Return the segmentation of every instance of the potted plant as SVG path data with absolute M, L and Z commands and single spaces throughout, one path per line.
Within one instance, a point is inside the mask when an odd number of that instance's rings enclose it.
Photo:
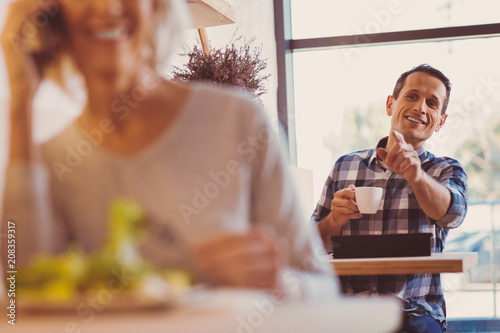
M 220 49 L 208 48 L 208 52 L 195 45 L 192 49 L 187 49 L 183 56 L 188 56 L 188 61 L 182 68 L 175 66 L 173 68 L 173 79 L 178 81 L 187 82 L 195 82 L 204 81 L 216 85 L 232 85 L 243 89 L 249 92 L 255 97 L 256 101 L 260 101 L 259 97 L 267 91 L 265 84 L 270 76 L 270 74 L 261 74 L 267 67 L 266 61 L 261 59 L 262 47 L 258 47 L 252 48 L 253 39 L 239 47 L 235 43 L 239 38 L 225 47 Z

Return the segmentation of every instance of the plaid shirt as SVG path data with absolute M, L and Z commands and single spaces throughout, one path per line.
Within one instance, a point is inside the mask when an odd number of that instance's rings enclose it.
M 423 147 L 417 150 L 421 163 L 422 169 L 439 183 L 447 188 L 451 194 L 451 203 L 445 216 L 439 222 L 429 218 L 421 209 L 410 185 L 403 177 L 383 167 L 376 157 L 376 149 L 365 150 L 352 153 L 339 158 L 326 182 L 320 199 L 312 216 L 312 221 L 318 223 L 331 212 L 331 202 L 336 191 L 346 188 L 350 185 L 383 187 L 384 191 L 383 197 L 377 213 L 371 215 L 363 214 L 362 219 L 347 221 L 342 230 L 342 235 L 432 233 L 432 252 L 442 252 L 449 229 L 458 227 L 465 217 L 467 209 L 466 195 L 467 187 L 467 175 L 458 161 L 447 157 L 436 157 Z M 404 311 L 418 314 L 429 314 L 440 322 L 443 328 L 446 327 L 446 311 L 444 297 L 439 274 L 414 274 L 410 275 L 350 276 L 340 277 L 344 294 L 376 294 L 391 293 L 404 300 Z M 387 138 L 383 138 L 376 147 L 386 147 Z

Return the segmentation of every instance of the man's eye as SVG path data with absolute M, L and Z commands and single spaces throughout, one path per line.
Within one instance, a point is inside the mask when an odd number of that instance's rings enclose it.
M 411 100 L 413 100 L 411 101 L 416 100 L 417 96 L 414 94 L 409 94 L 411 95 L 407 95 L 407 99 Z
M 431 101 L 427 101 L 427 105 L 430 107 L 434 108 L 437 107 L 437 103 L 433 102 L 435 101 L 429 100 Z

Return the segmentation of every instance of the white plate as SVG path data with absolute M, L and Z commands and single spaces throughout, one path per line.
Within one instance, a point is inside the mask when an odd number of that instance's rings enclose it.
M 132 310 L 151 310 L 164 308 L 174 306 L 178 303 L 180 295 L 179 291 L 172 288 L 165 280 L 152 279 L 144 281 L 140 287 L 134 289 L 128 290 L 113 289 L 112 287 L 84 292 L 74 296 L 71 300 L 66 301 L 56 300 L 49 297 L 36 297 L 25 295 L 20 295 L 17 297 L 16 304 L 17 309 L 21 311 L 38 312 L 64 312 L 83 313 L 87 311 L 102 312 Z

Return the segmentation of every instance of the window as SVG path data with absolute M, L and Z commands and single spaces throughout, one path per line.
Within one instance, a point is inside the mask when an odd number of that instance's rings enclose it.
M 421 0 L 417 1 L 399 0 L 382 0 L 342 2 L 330 0 L 291 0 L 291 8 L 293 39 L 299 39 L 346 35 L 362 35 L 393 31 L 399 31 L 485 24 L 498 22 L 498 12 L 499 6 L 498 1 L 492 0 Z
M 427 145 L 428 149 L 435 154 L 459 158 L 463 163 L 479 158 L 474 152 L 478 144 L 477 139 L 481 137 L 488 142 L 500 138 L 494 131 L 488 135 L 483 130 L 485 125 L 500 121 L 494 108 L 500 105 L 500 68 L 494 65 L 500 54 L 500 38 L 415 43 L 294 53 L 293 58 L 295 96 L 295 120 L 298 166 L 313 170 L 315 178 L 314 187 L 318 195 L 329 171 L 337 158 L 346 153 L 375 146 L 380 138 L 388 134 L 389 120 L 385 110 L 386 97 L 390 95 L 399 74 L 418 64 L 426 62 L 441 70 L 448 75 L 453 85 L 448 120 L 441 131 L 433 135 Z M 483 178 L 476 179 L 471 173 L 471 197 L 478 199 L 490 198 L 492 189 L 482 182 Z M 468 150 L 464 145 L 471 145 Z

